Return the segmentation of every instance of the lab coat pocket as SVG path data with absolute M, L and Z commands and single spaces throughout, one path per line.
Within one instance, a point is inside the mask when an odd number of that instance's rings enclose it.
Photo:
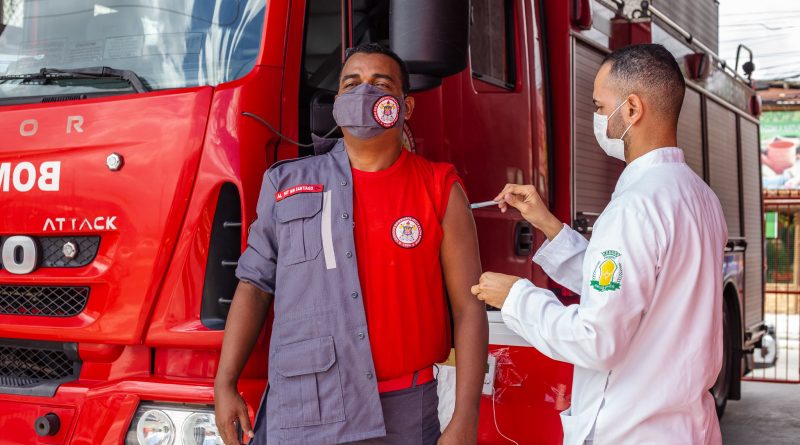
M 280 418 L 281 428 L 287 428 L 327 424 L 344 420 L 343 394 L 340 375 L 332 335 L 298 342 L 279 347 L 274 358 L 279 381 L 273 387 L 279 391 L 279 408 L 274 411 Z
M 577 443 L 576 441 L 579 428 L 579 420 L 577 416 L 572 415 L 572 410 L 570 408 L 560 413 L 560 417 L 562 425 L 564 436 L 563 444 L 567 445 Z
M 291 265 L 315 259 L 320 253 L 322 246 L 320 215 L 322 204 L 323 194 L 318 193 L 304 193 L 295 195 L 278 202 L 275 206 L 276 218 L 278 222 L 278 264 Z

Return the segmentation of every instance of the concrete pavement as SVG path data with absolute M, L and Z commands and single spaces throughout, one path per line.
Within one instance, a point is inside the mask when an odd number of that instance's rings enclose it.
M 744 381 L 742 385 L 742 401 L 729 401 L 726 412 L 721 423 L 724 445 L 783 444 L 800 444 L 800 384 L 789 384 L 750 382 Z
M 800 380 L 800 315 L 793 315 L 770 313 L 764 313 L 764 319 L 767 324 L 774 327 L 778 346 L 777 355 L 777 362 L 772 366 L 761 369 L 755 369 L 750 376 L 754 378 L 785 380 L 795 381 Z M 754 358 L 758 359 L 761 350 L 756 349 Z

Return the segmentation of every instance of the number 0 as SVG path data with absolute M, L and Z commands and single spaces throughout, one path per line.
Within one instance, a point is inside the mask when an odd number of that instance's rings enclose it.
M 36 267 L 38 254 L 35 242 L 32 238 L 24 236 L 12 236 L 7 239 L 3 245 L 2 250 L 2 259 L 3 267 L 9 272 L 13 274 L 27 274 L 34 271 Z

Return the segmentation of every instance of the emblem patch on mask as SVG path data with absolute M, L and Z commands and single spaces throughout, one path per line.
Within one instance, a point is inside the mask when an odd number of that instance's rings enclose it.
M 373 117 L 378 124 L 385 128 L 391 128 L 397 123 L 399 116 L 399 104 L 396 98 L 390 95 L 386 95 L 377 100 L 373 108 Z
M 392 228 L 392 236 L 395 243 L 404 248 L 412 248 L 417 246 L 421 242 L 422 234 L 422 228 L 420 223 L 413 217 L 406 216 L 399 219 L 395 222 Z
M 622 264 L 620 260 L 621 255 L 618 251 L 612 250 L 602 251 L 602 258 L 596 263 L 590 283 L 591 287 L 600 292 L 615 291 L 620 289 L 623 276 Z

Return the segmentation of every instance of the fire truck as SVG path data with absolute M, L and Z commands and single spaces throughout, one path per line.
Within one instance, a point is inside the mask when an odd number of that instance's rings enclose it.
M 751 352 L 763 334 L 762 206 L 759 176 L 759 106 L 748 78 L 716 56 L 716 1 L 683 1 L 627 4 L 600 0 L 99 0 L 1 0 L 0 5 L 0 183 L 0 444 L 219 444 L 213 417 L 213 384 L 223 332 L 236 282 L 234 271 L 253 219 L 263 172 L 276 161 L 311 154 L 311 134 L 324 135 L 334 127 L 330 112 L 345 48 L 365 42 L 383 42 L 408 61 L 417 109 L 405 132 L 404 147 L 432 160 L 454 163 L 473 202 L 492 199 L 505 183 L 533 183 L 558 217 L 590 238 L 593 222 L 608 201 L 624 164 L 603 155 L 592 133 L 592 84 L 605 54 L 630 43 L 660 42 L 679 59 L 688 84 L 677 136 L 690 166 L 709 183 L 721 200 L 730 233 L 724 271 L 724 363 L 713 392 L 721 414 L 727 400 L 740 398 L 739 381 L 752 368 Z M 569 406 L 572 366 L 544 357 L 504 325 L 497 311 L 489 311 L 490 349 L 478 440 L 483 444 L 551 444 L 562 439 L 559 412 Z M 517 215 L 488 208 L 474 211 L 484 269 L 519 275 L 553 291 L 568 305 L 580 299 L 551 281 L 529 260 L 544 238 Z M 269 322 L 238 386 L 253 416 L 266 384 Z

